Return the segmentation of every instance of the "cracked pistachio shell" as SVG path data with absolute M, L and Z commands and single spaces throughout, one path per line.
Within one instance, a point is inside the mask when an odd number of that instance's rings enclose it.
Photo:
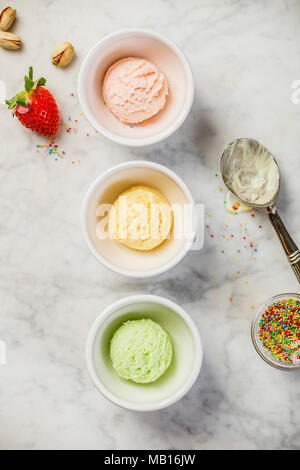
M 15 50 L 20 48 L 21 46 L 21 38 L 15 34 L 13 33 L 0 31 L 0 46 L 6 49 L 8 49 Z
M 15 18 L 16 14 L 16 10 L 9 6 L 1 10 L 0 15 L 0 29 L 4 31 L 7 31 L 11 26 Z
M 52 52 L 51 56 L 52 64 L 57 66 L 60 67 L 64 67 L 68 65 L 71 61 L 73 59 L 74 53 L 74 49 L 71 43 L 67 42 L 65 42 L 61 44 Z

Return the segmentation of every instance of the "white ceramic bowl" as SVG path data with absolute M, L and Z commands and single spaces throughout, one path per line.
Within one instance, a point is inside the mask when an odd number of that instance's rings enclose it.
M 112 33 L 100 40 L 89 52 L 83 62 L 80 70 L 78 82 L 78 89 L 80 104 L 88 120 L 97 131 L 111 140 L 120 144 L 131 146 L 143 146 L 159 142 L 173 133 L 184 122 L 192 106 L 194 95 L 194 85 L 191 68 L 185 56 L 173 42 L 157 32 L 141 29 L 127 29 Z M 119 59 L 130 56 L 148 58 L 164 72 L 168 80 L 169 86 L 169 94 L 167 103 L 163 110 L 145 123 L 132 126 L 124 125 L 107 109 L 104 102 L 102 90 L 103 79 L 108 68 Z
M 148 295 L 138 295 L 125 298 L 115 303 L 103 311 L 95 321 L 90 330 L 86 345 L 86 357 L 89 374 L 98 391 L 106 398 L 115 404 L 128 409 L 139 411 L 150 411 L 162 409 L 174 403 L 183 397 L 190 389 L 196 380 L 201 368 L 203 354 L 201 340 L 197 327 L 186 312 L 179 306 L 173 302 L 163 297 Z M 158 323 L 169 333 L 173 344 L 173 358 L 171 364 L 163 376 L 153 383 L 145 384 L 138 384 L 127 380 L 121 379 L 113 369 L 109 353 L 110 341 L 115 330 L 127 319 L 149 318 Z
M 93 182 L 87 192 L 83 202 L 82 211 L 82 224 L 83 234 L 90 250 L 101 263 L 117 273 L 136 278 L 145 278 L 163 273 L 179 263 L 189 250 L 195 237 L 196 225 L 196 212 L 195 203 L 191 194 L 184 182 L 172 171 L 162 165 L 145 161 L 131 161 L 116 166 L 106 171 Z M 123 191 L 137 185 L 148 186 L 158 190 L 167 198 L 173 209 L 173 225 L 169 239 L 164 241 L 160 246 L 148 252 L 135 250 L 127 247 L 108 237 L 106 231 L 105 238 L 99 239 L 96 234 L 97 224 L 101 224 L 107 228 L 106 222 L 111 205 Z M 103 218 L 95 216 L 98 204 L 104 204 Z

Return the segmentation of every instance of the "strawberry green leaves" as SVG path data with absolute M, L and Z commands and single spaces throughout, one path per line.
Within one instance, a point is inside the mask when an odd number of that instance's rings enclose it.
M 24 77 L 25 83 L 25 90 L 29 93 L 32 88 L 34 85 L 34 81 L 27 76 Z
M 26 76 L 24 77 L 25 83 L 25 90 L 29 93 L 31 89 L 34 85 L 33 76 L 33 70 L 32 66 L 30 66 L 28 76 Z
M 38 86 L 42 86 L 46 83 L 46 79 L 43 77 L 41 77 L 38 82 L 37 85 Z
M 11 99 L 5 101 L 8 106 L 8 109 L 12 109 L 17 105 L 28 106 L 28 100 L 26 99 L 25 92 L 20 92 L 22 93 L 19 93 Z
M 29 70 L 29 75 L 24 77 L 25 83 L 25 89 L 28 93 L 33 89 L 31 88 L 35 88 L 38 86 L 42 86 L 46 83 L 46 79 L 43 77 L 41 77 L 38 81 L 34 82 L 33 79 L 33 69 L 30 65 Z
M 13 109 L 16 105 L 28 106 L 29 103 L 27 97 L 26 99 L 26 94 L 33 92 L 36 88 L 36 87 L 45 85 L 46 81 L 47 80 L 43 77 L 42 77 L 34 83 L 33 76 L 33 70 L 32 66 L 30 66 L 28 76 L 24 76 L 25 86 L 25 90 L 19 93 L 11 99 L 10 100 L 6 100 L 6 104 L 7 104 L 9 109 Z

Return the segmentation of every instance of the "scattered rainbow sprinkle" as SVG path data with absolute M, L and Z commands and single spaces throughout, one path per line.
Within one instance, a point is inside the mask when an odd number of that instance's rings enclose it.
M 205 215 L 210 218 L 208 223 L 205 224 L 206 236 L 211 244 L 215 245 L 216 250 L 223 258 L 222 263 L 225 260 L 232 270 L 229 274 L 233 282 L 237 282 L 239 286 L 243 283 L 243 288 L 252 283 L 243 277 L 246 276 L 245 268 L 247 263 L 254 263 L 259 254 L 258 243 L 255 242 L 254 237 L 260 235 L 261 238 L 263 227 L 260 223 L 259 218 L 251 210 L 244 212 L 239 211 L 240 202 L 236 201 L 233 205 L 229 215 L 226 207 L 226 212 L 229 217 L 224 217 L 224 223 L 220 227 L 218 222 L 214 224 L 214 214 L 206 211 Z M 215 190 L 218 194 L 219 199 L 219 192 L 224 192 L 225 188 L 220 175 L 218 172 L 213 173 L 215 180 Z M 241 222 L 237 223 L 237 219 L 233 216 L 239 215 Z M 241 272 L 236 270 L 240 266 L 243 268 Z M 228 299 L 232 302 L 232 296 Z M 253 304 L 249 308 L 254 309 Z M 227 202 L 225 199 L 224 203 L 226 206 Z M 270 236 L 265 237 L 270 240 Z
M 60 148 L 57 144 L 56 145 L 54 140 L 50 139 L 49 139 L 47 144 L 37 144 L 36 147 L 36 152 L 39 153 L 41 152 L 49 156 L 53 156 L 57 162 L 58 158 L 62 159 L 66 156 L 65 151 L 60 149 Z

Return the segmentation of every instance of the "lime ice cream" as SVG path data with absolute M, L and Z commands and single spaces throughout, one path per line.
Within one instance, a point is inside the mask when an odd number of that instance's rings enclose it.
M 115 332 L 112 338 L 110 346 L 110 355 L 112 362 L 114 368 L 120 377 L 139 383 L 148 383 L 156 381 L 167 369 L 171 363 L 173 352 L 172 343 L 170 337 L 160 325 L 149 319 L 143 319 L 139 320 L 130 320 L 123 323 Z

